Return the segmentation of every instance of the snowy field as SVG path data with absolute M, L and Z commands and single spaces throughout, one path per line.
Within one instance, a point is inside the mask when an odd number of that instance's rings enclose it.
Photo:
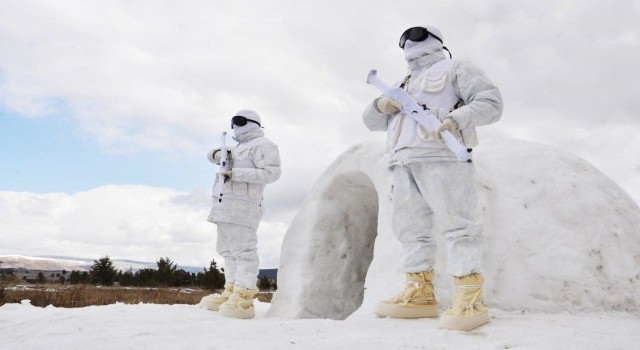
M 150 304 L 130 305 L 120 304 L 71 309 L 49 307 L 39 308 L 23 303 L 0 306 L 0 323 L 2 327 L 0 349 L 306 349 L 614 349 L 637 349 L 640 342 L 640 317 L 616 312 L 604 313 L 554 314 L 508 312 L 492 309 L 492 319 L 489 324 L 469 333 L 437 329 L 436 319 L 409 320 L 381 319 L 373 315 L 344 321 L 326 320 L 294 320 L 265 317 L 269 304 L 257 302 L 257 316 L 251 320 L 230 320 L 194 305 L 156 305 Z

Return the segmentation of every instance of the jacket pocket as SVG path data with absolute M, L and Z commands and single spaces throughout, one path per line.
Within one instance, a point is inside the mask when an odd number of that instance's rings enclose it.
M 475 128 L 469 128 L 461 130 L 461 136 L 464 144 L 468 147 L 476 147 L 478 144 L 477 134 L 475 130 Z
M 255 199 L 261 199 L 262 197 L 262 186 L 261 184 L 249 183 L 248 186 L 248 193 L 250 198 Z
M 419 124 L 417 124 L 417 133 L 420 139 L 424 141 L 435 141 L 435 138 L 433 137 L 433 133 L 429 131 L 425 128 Z
M 248 157 L 250 151 L 250 147 L 244 146 L 242 147 L 238 147 L 235 149 L 234 150 L 233 155 L 233 159 L 240 160 L 242 160 Z
M 429 93 L 439 93 L 443 91 L 446 85 L 448 75 L 445 71 L 439 76 L 435 76 L 437 77 L 427 75 L 423 78 L 422 83 L 422 91 Z
M 232 182 L 228 180 L 224 182 L 222 190 L 222 193 L 229 193 L 233 192 Z M 213 194 L 217 196 L 219 194 L 220 190 L 219 181 L 220 177 L 216 175 L 215 180 L 213 186 Z
M 247 194 L 248 192 L 248 184 L 245 182 L 233 182 L 233 193 L 236 195 L 242 196 Z

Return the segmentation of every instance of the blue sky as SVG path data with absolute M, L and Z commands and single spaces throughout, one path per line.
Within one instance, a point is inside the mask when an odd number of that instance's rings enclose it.
M 210 183 L 213 178 L 214 167 L 206 160 L 206 149 L 202 149 L 202 154 L 192 154 L 185 156 L 175 153 L 157 152 L 113 153 L 109 152 L 81 132 L 71 117 L 58 115 L 39 118 L 27 118 L 0 108 L 0 174 L 0 191 L 34 192 L 38 193 L 55 192 L 74 193 L 109 184 L 140 184 L 159 187 L 167 187 L 187 192 Z

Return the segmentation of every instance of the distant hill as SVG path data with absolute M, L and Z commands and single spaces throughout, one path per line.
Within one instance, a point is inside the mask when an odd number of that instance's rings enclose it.
M 88 271 L 93 263 L 93 259 L 61 256 L 39 256 L 35 257 L 31 256 L 13 255 L 0 255 L 0 261 L 3 261 L 2 268 L 22 268 L 30 270 L 45 270 L 49 271 L 60 270 L 66 270 L 70 271 L 75 270 L 84 271 Z M 157 267 L 156 262 L 145 262 L 126 259 L 112 259 L 116 269 L 124 271 L 131 270 L 135 271 L 146 268 L 150 268 L 154 269 Z M 184 266 L 178 265 L 178 269 L 182 269 L 186 271 L 195 273 L 203 271 L 203 267 Z
M 29 270 L 48 270 L 52 271 L 57 270 L 69 270 L 67 271 L 76 270 L 87 271 L 91 265 L 92 261 L 83 260 L 71 258 L 57 259 L 39 257 L 35 257 L 16 255 L 2 255 L 0 259 L 3 268 L 13 268 L 17 269 L 22 268 Z
M 0 261 L 2 261 L 2 268 L 9 268 L 33 270 L 56 271 L 65 270 L 70 271 L 74 270 L 83 271 L 88 271 L 93 263 L 93 259 L 51 255 L 37 256 L 7 255 L 0 255 Z M 157 269 L 157 262 L 145 262 L 126 259 L 111 259 L 116 269 L 124 271 L 130 270 L 135 271 L 146 268 Z M 260 269 L 259 276 L 265 275 L 270 279 L 276 279 L 277 273 L 277 269 Z M 185 266 L 177 265 L 177 269 L 182 269 L 188 272 L 197 273 L 203 271 L 203 267 Z

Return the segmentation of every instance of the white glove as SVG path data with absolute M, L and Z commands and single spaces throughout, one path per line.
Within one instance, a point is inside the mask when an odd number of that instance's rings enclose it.
M 212 163 L 219 164 L 220 160 L 220 148 L 214 148 L 207 153 L 207 159 Z
M 441 124 L 435 131 L 434 133 L 434 137 L 439 143 L 443 144 L 445 142 L 442 138 L 441 133 L 443 130 L 448 130 L 449 132 L 453 132 L 458 129 L 457 128 L 457 124 L 454 119 L 450 118 L 446 118 Z
M 387 96 L 383 95 L 374 101 L 375 106 L 378 111 L 386 115 L 394 115 L 398 113 L 402 108 L 402 104 L 399 102 Z
M 225 183 L 227 180 L 231 180 L 232 176 L 232 169 L 228 169 L 230 170 L 225 170 L 218 173 L 218 175 L 223 175 L 225 178 Z
M 221 149 L 219 148 L 214 148 L 208 152 L 207 157 L 209 161 L 216 164 L 220 164 Z M 230 159 L 231 155 L 231 151 L 227 150 L 228 159 Z

